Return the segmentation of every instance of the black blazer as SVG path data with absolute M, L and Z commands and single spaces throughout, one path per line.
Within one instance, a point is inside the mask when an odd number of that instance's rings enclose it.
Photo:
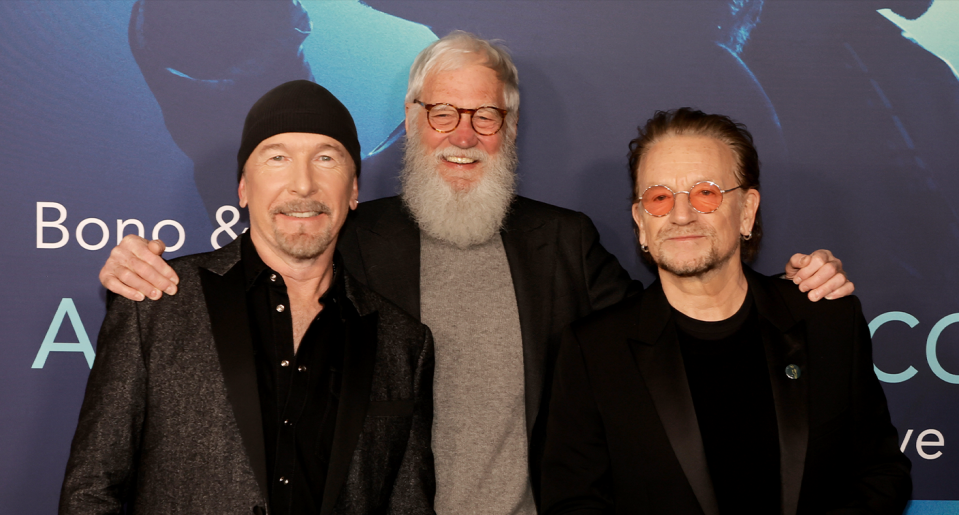
M 620 302 L 628 292 L 641 290 L 641 284 L 631 281 L 615 257 L 602 247 L 595 227 L 586 215 L 518 196 L 512 205 L 501 233 L 515 291 L 522 333 L 525 377 L 526 426 L 528 431 L 530 472 L 535 499 L 539 500 L 539 468 L 545 436 L 545 420 L 553 368 L 562 330 L 569 324 L 593 311 Z M 337 245 L 346 265 L 356 278 L 419 319 L 420 315 L 420 230 L 398 196 L 363 203 L 351 215 L 342 231 Z
M 124 502 L 130 513 L 266 513 L 267 497 L 265 452 L 252 342 L 249 332 L 239 239 L 217 251 L 180 258 L 169 262 L 181 279 L 177 296 L 139 303 L 113 296 L 98 339 L 97 356 L 90 375 L 60 499 L 60 513 L 119 513 Z M 345 273 L 345 289 L 353 307 L 346 306 L 346 339 L 340 399 L 321 514 L 414 513 L 431 514 L 435 487 L 430 435 L 432 412 L 433 341 L 429 329 Z
M 719 513 L 668 301 L 658 280 L 645 292 L 573 325 L 564 337 L 556 372 L 543 473 L 543 501 L 547 513 L 650 513 L 715 515 Z M 789 281 L 763 277 L 748 269 L 745 273 L 758 311 L 779 428 L 783 513 L 901 513 L 911 493 L 910 461 L 899 452 L 896 430 L 891 424 L 884 394 L 874 373 L 869 330 L 856 297 L 812 303 Z M 790 379 L 784 371 L 792 363 L 802 370 L 798 379 Z

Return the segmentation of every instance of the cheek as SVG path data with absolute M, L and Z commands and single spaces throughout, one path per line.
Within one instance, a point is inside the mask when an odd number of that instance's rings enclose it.
M 485 151 L 490 154 L 496 154 L 500 149 L 503 143 L 502 130 L 500 132 L 492 136 L 481 138 L 482 145 Z

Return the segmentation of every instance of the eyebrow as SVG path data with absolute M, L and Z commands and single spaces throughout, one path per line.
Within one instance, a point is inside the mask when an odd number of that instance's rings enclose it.
M 344 150 L 337 146 L 329 143 L 321 143 L 313 147 L 313 152 L 317 152 L 328 149 L 335 151 L 344 156 L 347 154 Z M 275 150 L 287 150 L 286 144 L 281 143 L 275 143 L 262 147 L 258 152 L 267 152 Z

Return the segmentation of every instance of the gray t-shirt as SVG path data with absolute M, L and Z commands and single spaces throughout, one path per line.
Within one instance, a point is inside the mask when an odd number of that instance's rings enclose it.
M 487 243 L 461 249 L 421 233 L 421 319 L 431 329 L 435 340 L 434 413 L 432 447 L 434 452 L 437 488 L 434 507 L 438 514 L 536 514 L 528 471 L 528 446 L 525 416 L 524 378 L 522 338 L 514 287 L 501 237 L 497 235 Z

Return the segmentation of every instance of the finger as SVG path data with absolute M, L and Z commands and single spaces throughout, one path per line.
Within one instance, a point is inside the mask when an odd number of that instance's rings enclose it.
M 826 263 L 822 258 L 822 256 L 815 253 L 813 253 L 801 260 L 801 265 L 792 277 L 794 283 L 798 285 L 801 284 L 810 278 Z
M 162 256 L 163 252 L 165 251 L 166 247 L 163 241 L 159 239 L 151 240 L 147 245 L 149 250 L 153 253 L 158 256 Z
M 847 280 L 843 285 L 836 289 L 831 293 L 826 294 L 825 298 L 829 300 L 837 299 L 846 296 L 853 294 L 855 289 L 855 286 L 853 282 Z
M 177 289 L 176 283 L 156 268 L 156 263 L 151 263 L 138 259 L 134 259 L 124 271 L 129 271 L 131 280 L 141 279 L 150 285 L 150 287 L 166 293 L 172 295 L 176 293 Z M 170 268 L 163 260 L 154 255 L 149 254 L 154 258 L 159 260 L 165 268 Z M 126 281 L 127 275 L 117 276 L 128 285 L 136 286 Z M 175 276 L 171 268 L 170 272 Z M 149 294 L 150 298 L 155 298 Z
M 125 285 L 114 275 L 104 276 L 101 273 L 101 283 L 108 289 L 128 299 L 135 301 L 142 301 L 145 297 L 144 293 L 138 290 Z
M 166 284 L 157 285 L 145 278 L 141 276 L 139 272 L 128 268 L 117 269 L 114 275 L 117 279 L 126 286 L 134 289 L 142 293 L 148 298 L 153 300 L 157 300 L 161 298 L 165 287 L 169 287 L 169 282 Z M 165 277 L 163 280 L 166 281 Z
M 799 272 L 801 273 L 810 274 L 798 283 L 800 291 L 806 292 L 820 287 L 825 284 L 831 279 L 836 276 L 841 277 L 844 283 L 845 277 L 836 268 L 834 263 L 830 262 L 824 264 L 813 271 L 812 267 L 808 266 Z M 797 273 L 797 280 L 801 275 Z M 814 258 L 813 262 L 817 261 Z
M 160 256 L 166 247 L 161 240 L 154 240 L 145 245 L 138 245 L 133 249 L 136 260 L 132 259 L 127 262 L 127 266 L 157 287 L 171 295 L 175 294 L 179 278 L 175 272 Z M 158 281 L 157 276 L 163 277 Z
M 797 253 L 791 256 L 785 267 L 785 276 L 790 279 L 793 279 L 797 271 L 803 267 L 808 262 L 809 256 L 801 253 Z
M 126 291 L 120 284 L 137 291 L 149 298 L 158 299 L 162 295 L 161 291 L 165 291 L 170 294 L 176 294 L 176 275 L 165 262 L 150 250 L 148 241 L 136 235 L 127 235 L 122 240 L 120 244 L 112 249 L 109 258 L 100 272 L 101 283 L 110 290 L 119 293 Z M 162 241 L 154 245 L 154 250 L 162 250 Z M 163 274 L 164 270 L 168 274 L 173 276 L 172 279 Z M 121 284 L 114 283 L 114 278 Z
M 808 291 L 810 300 L 817 301 L 841 287 L 847 280 L 843 274 L 836 274 L 824 280 L 818 285 L 810 288 L 808 284 L 804 283 L 805 288 L 801 287 L 801 291 Z M 822 277 L 816 276 L 813 278 L 818 281 Z M 814 279 L 812 278 L 807 283 Z

